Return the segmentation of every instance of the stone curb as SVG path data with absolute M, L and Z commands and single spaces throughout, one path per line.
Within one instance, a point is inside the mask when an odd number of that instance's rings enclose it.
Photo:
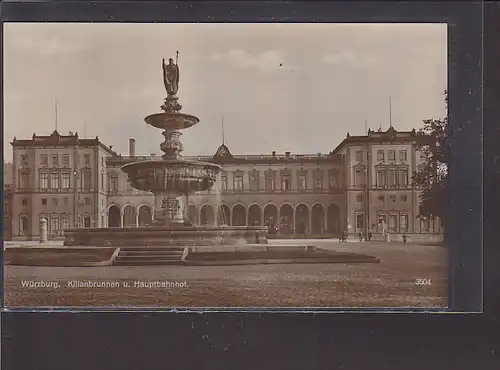
M 380 261 L 377 257 L 372 259 L 348 260 L 337 260 L 315 259 L 278 259 L 246 260 L 224 261 L 184 261 L 183 265 L 192 266 L 221 266 L 244 265 L 251 265 L 274 264 L 317 264 L 321 263 L 328 264 L 339 263 L 343 264 L 358 263 L 380 263 Z
M 49 263 L 45 264 L 35 263 L 32 264 L 30 263 L 21 264 L 15 263 L 16 264 L 5 262 L 6 265 L 17 266 L 23 266 L 56 267 L 97 267 L 112 266 L 115 260 L 119 253 L 121 248 L 116 248 L 109 260 L 96 262 L 76 262 L 69 264 L 59 264 Z

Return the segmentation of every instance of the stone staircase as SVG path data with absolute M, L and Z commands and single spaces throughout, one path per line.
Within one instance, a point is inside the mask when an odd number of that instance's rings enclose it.
M 181 247 L 122 247 L 112 265 L 118 265 L 122 266 L 127 265 L 133 266 L 134 265 L 178 265 L 182 264 L 181 259 L 184 249 Z

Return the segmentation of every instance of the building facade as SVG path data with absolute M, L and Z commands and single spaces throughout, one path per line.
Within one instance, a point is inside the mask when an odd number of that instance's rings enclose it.
M 3 236 L 4 240 L 12 240 L 12 222 L 13 224 L 12 215 L 12 203 L 13 181 L 13 168 L 12 163 L 4 163 L 3 170 Z
M 233 156 L 226 145 L 221 145 L 214 156 L 185 157 L 189 159 L 213 162 L 220 165 L 222 169 L 219 179 L 211 190 L 194 194 L 189 197 L 186 218 L 195 225 L 219 225 L 224 224 L 237 226 L 252 225 L 268 225 L 284 236 L 299 235 L 337 235 L 345 226 L 342 221 L 345 199 L 342 172 L 343 165 L 341 156 L 329 155 L 292 155 L 291 153 L 264 155 Z M 154 195 L 133 189 L 128 182 L 126 176 L 119 168 L 125 164 L 134 161 L 152 159 L 152 157 L 118 156 L 107 159 L 108 188 L 108 225 L 128 227 L 148 225 L 154 216 Z
M 53 238 L 60 236 L 65 228 L 76 227 L 105 227 L 105 214 L 107 198 L 106 187 L 106 158 L 116 154 L 97 139 L 80 139 L 77 133 L 64 136 L 55 131 L 50 136 L 33 135 L 31 140 L 19 140 L 15 138 L 11 144 L 13 148 L 12 236 L 14 237 L 30 239 L 39 235 L 39 220 L 44 217 L 47 221 L 48 235 Z
M 392 126 L 386 131 L 369 131 L 366 136 L 347 136 L 332 153 L 342 155 L 345 159 L 344 175 L 347 180 L 346 193 L 346 209 L 348 232 L 353 235 L 365 230 L 370 230 L 374 233 L 380 233 L 384 229 L 393 234 L 399 234 L 442 233 L 439 219 L 429 220 L 419 218 L 419 208 L 421 191 L 411 180 L 414 172 L 420 171 L 423 162 L 422 153 L 416 149 L 417 137 L 415 130 L 402 132 L 398 132 Z
M 367 229 L 380 233 L 383 224 L 392 233 L 436 233 L 441 231 L 438 220 L 430 221 L 418 219 L 418 211 L 420 190 L 411 184 L 412 173 L 418 170 L 422 160 L 415 146 L 416 138 L 415 132 L 397 132 L 392 126 L 388 131 L 369 132 L 367 136 L 347 136 L 330 154 L 312 154 L 272 153 L 268 155 L 233 155 L 226 145 L 221 145 L 213 156 L 185 157 L 219 164 L 222 169 L 219 179 L 211 190 L 194 194 L 187 199 L 185 217 L 195 225 L 268 225 L 271 231 L 285 237 L 319 237 L 338 236 L 345 229 L 352 235 Z M 62 236 L 63 230 L 70 227 L 138 227 L 151 225 L 155 211 L 153 194 L 134 189 L 128 181 L 127 176 L 120 168 L 130 162 L 154 159 L 154 155 L 138 157 L 135 153 L 135 139 L 130 139 L 128 156 L 119 155 L 97 139 L 80 139 L 76 133 L 64 136 L 55 131 L 49 136 L 33 136 L 31 140 L 13 140 L 13 184 L 11 201 L 12 217 L 11 221 L 13 238 L 30 239 L 39 235 L 39 220 L 43 217 L 47 219 L 49 237 L 56 238 Z

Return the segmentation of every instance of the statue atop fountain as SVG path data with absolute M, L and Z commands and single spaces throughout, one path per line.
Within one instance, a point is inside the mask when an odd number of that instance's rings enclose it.
M 162 110 L 167 113 L 177 113 L 183 108 L 178 102 L 177 94 L 179 87 L 179 71 L 178 60 L 179 52 L 177 49 L 176 56 L 176 61 L 174 65 L 173 58 L 169 58 L 169 62 L 167 65 L 164 58 L 162 59 L 163 79 L 164 84 L 167 95 L 164 103 L 161 107 Z

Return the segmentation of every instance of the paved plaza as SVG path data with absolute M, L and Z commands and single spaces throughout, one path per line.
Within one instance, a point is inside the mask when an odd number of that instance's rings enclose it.
M 446 307 L 448 292 L 448 249 L 442 246 L 407 244 L 360 243 L 356 242 L 340 243 L 336 240 L 281 240 L 272 242 L 283 244 L 314 244 L 319 247 L 372 255 L 381 259 L 380 264 L 299 264 L 195 267 L 191 266 L 123 266 L 101 267 L 57 267 L 5 266 L 5 305 L 10 308 L 50 306 L 67 307 L 303 307 L 402 307 L 429 308 Z

